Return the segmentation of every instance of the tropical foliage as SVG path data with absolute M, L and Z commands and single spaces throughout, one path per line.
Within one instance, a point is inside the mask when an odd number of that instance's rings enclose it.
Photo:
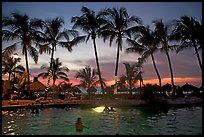
M 95 56 L 96 58 L 96 62 L 99 78 L 101 86 L 102 91 L 103 89 L 103 84 L 101 74 L 98 58 L 98 56 L 96 44 L 96 37 L 100 30 L 102 25 L 107 21 L 100 16 L 102 15 L 100 11 L 97 15 L 93 10 L 86 8 L 88 7 L 82 7 L 81 9 L 82 15 L 78 17 L 79 16 L 73 17 L 72 16 L 71 22 L 74 23 L 73 28 L 73 29 L 80 28 L 83 32 L 87 33 L 86 43 L 88 41 L 90 37 L 92 38 L 94 49 Z
M 104 40 L 104 41 L 108 39 L 110 40 L 110 46 L 111 46 L 114 39 L 116 40 L 117 48 L 117 54 L 115 70 L 115 78 L 117 78 L 118 71 L 119 57 L 119 51 L 122 51 L 123 42 L 123 38 L 128 37 L 130 37 L 131 32 L 139 30 L 138 29 L 138 27 L 136 25 L 139 23 L 141 23 L 141 19 L 135 16 L 129 16 L 128 12 L 127 12 L 126 8 L 122 7 L 120 8 L 115 8 L 109 9 L 111 8 L 106 9 L 103 13 L 106 18 L 107 19 L 106 24 L 101 30 L 100 35 Z
M 154 20 L 154 30 L 152 31 L 149 26 L 141 26 L 142 20 L 138 17 L 129 15 L 127 11 L 124 7 L 116 8 L 107 8 L 97 13 L 86 7 L 82 7 L 81 10 L 82 15 L 72 17 L 70 22 L 74 24 L 71 30 L 64 28 L 63 31 L 64 19 L 60 17 L 57 17 L 53 19 L 44 20 L 33 18 L 32 20 L 27 14 L 11 13 L 10 16 L 2 18 L 2 40 L 8 42 L 15 42 L 2 50 L 2 75 L 8 74 L 8 81 L 12 78 L 18 83 L 20 90 L 26 94 L 26 90 L 29 86 L 30 82 L 30 77 L 28 57 L 29 54 L 36 64 L 38 63 L 38 53 L 42 54 L 46 53 L 51 54 L 49 64 L 44 64 L 40 67 L 46 71 L 39 74 L 37 77 L 48 78 L 48 84 L 50 80 L 49 74 L 51 74 L 53 81 L 53 88 L 62 91 L 72 90 L 75 91 L 79 90 L 69 82 L 69 79 L 67 73 L 70 70 L 66 67 L 62 67 L 62 62 L 59 61 L 59 58 L 54 59 L 55 53 L 59 46 L 66 49 L 71 53 L 74 46 L 84 41 L 92 40 L 95 54 L 97 69 L 93 69 L 88 65 L 77 72 L 75 77 L 80 79 L 80 86 L 86 87 L 89 94 L 91 90 L 96 91 L 95 86 L 100 83 L 102 92 L 104 88 L 105 83 L 100 70 L 96 40 L 98 38 L 102 38 L 104 41 L 109 40 L 109 45 L 111 46 L 114 40 L 117 45 L 117 51 L 115 69 L 115 78 L 117 78 L 118 72 L 120 51 L 123 49 L 123 40 L 125 39 L 129 47 L 126 49 L 127 53 L 132 52 L 139 53 L 141 56 L 135 64 L 125 63 L 124 62 L 126 73 L 120 77 L 119 83 L 115 83 L 111 90 L 117 88 L 118 85 L 123 87 L 125 82 L 129 87 L 130 94 L 135 83 L 140 82 L 140 88 L 142 92 L 142 98 L 146 100 L 150 100 L 154 98 L 154 91 L 158 91 L 158 86 L 149 84 L 143 85 L 143 64 L 150 56 L 159 82 L 160 90 L 164 90 L 161 84 L 161 78 L 157 66 L 154 55 L 158 50 L 166 54 L 171 78 L 171 84 L 168 84 L 168 90 L 175 90 L 173 70 L 169 52 L 174 50 L 178 53 L 183 50 L 189 48 L 194 48 L 201 71 L 202 71 L 202 64 L 199 53 L 202 48 L 203 41 L 202 37 L 203 31 L 203 23 L 198 21 L 194 18 L 185 15 L 180 17 L 176 22 L 174 29 L 171 32 L 169 24 L 164 24 L 162 20 Z M 21 45 L 22 53 L 25 58 L 25 69 L 22 65 L 18 65 L 21 59 L 19 58 L 14 58 L 13 55 L 16 51 L 18 45 Z M 58 84 L 58 88 L 55 84 L 57 79 L 64 79 L 66 82 Z M 87 34 L 86 36 L 80 36 L 78 31 L 74 29 L 79 29 Z M 168 44 L 173 40 L 176 40 L 176 44 L 172 45 Z
M 152 60 L 154 68 L 158 78 L 160 87 L 161 89 L 161 79 L 160 75 L 156 66 L 155 58 L 154 57 L 154 53 L 158 51 L 159 50 L 158 47 L 159 39 L 156 37 L 155 32 L 151 31 L 149 27 L 150 26 L 143 27 L 142 25 L 140 28 L 139 35 L 136 33 L 133 40 L 128 38 L 127 41 L 129 45 L 129 46 L 126 50 L 127 53 L 131 52 L 135 52 L 140 54 L 142 55 L 141 60 L 142 62 L 146 61 L 146 59 L 150 56 Z
M 58 45 L 62 47 L 67 49 L 70 53 L 72 51 L 72 47 L 83 41 L 85 37 L 83 36 L 78 36 L 78 32 L 73 30 L 69 30 L 65 29 L 62 31 L 61 30 L 63 26 L 64 22 L 63 18 L 57 17 L 56 18 L 43 21 L 43 33 L 40 33 L 39 37 L 38 38 L 38 43 L 39 51 L 41 54 L 44 53 L 51 53 L 50 62 L 50 69 L 51 67 L 50 73 L 54 73 L 52 69 L 54 64 L 54 54 L 57 48 L 56 48 Z M 70 37 L 74 37 L 73 40 L 70 40 Z M 50 79 L 48 77 L 48 86 L 49 84 Z
M 138 63 L 132 64 L 126 63 L 122 63 L 125 65 L 126 75 L 122 75 L 120 79 L 123 81 L 125 81 L 125 83 L 129 86 L 130 92 L 131 95 L 133 93 L 131 92 L 134 85 L 136 83 L 140 80 L 142 76 L 141 75 L 142 72 L 140 70 L 138 66 Z
M 174 80 L 173 71 L 170 58 L 169 52 L 174 49 L 172 45 L 171 47 L 169 44 L 170 38 L 169 29 L 170 25 L 169 27 L 168 24 L 165 25 L 162 20 L 156 20 L 152 22 L 155 24 L 155 34 L 157 38 L 158 39 L 160 44 L 161 44 L 160 51 L 165 53 L 166 54 L 169 66 L 171 78 L 171 81 L 172 89 L 175 89 L 173 88 L 174 86 Z M 174 93 L 176 92 L 174 91 L 173 91 Z
M 59 58 L 57 58 L 57 59 L 53 61 L 52 72 L 53 80 L 53 84 L 54 86 L 57 79 L 62 79 L 68 81 L 69 81 L 68 75 L 65 73 L 69 71 L 70 70 L 66 67 L 62 67 L 62 62 L 59 61 Z M 47 78 L 49 74 L 50 66 L 47 64 L 43 64 L 41 67 L 41 69 L 44 69 L 48 71 L 38 74 L 38 77 L 42 77 L 43 79 Z
M 5 60 L 3 55 L 2 59 L 3 57 L 2 62 L 2 74 L 4 75 L 8 73 L 8 80 L 11 80 L 11 74 L 12 76 L 14 81 L 14 79 L 16 74 L 22 74 L 25 70 L 25 68 L 21 65 L 16 65 L 20 62 L 21 58 L 14 58 L 12 55 L 7 57 L 6 58 Z
M 38 31 L 42 26 L 42 21 L 38 19 L 30 19 L 25 13 L 24 15 L 17 13 L 11 13 L 11 17 L 3 17 L 2 22 L 2 28 L 3 26 L 2 33 L 2 40 L 4 41 L 8 41 L 17 40 L 15 43 L 8 47 L 8 48 L 12 49 L 20 43 L 22 49 L 22 53 L 25 57 L 26 66 L 26 70 L 28 74 L 28 83 L 30 83 L 30 79 L 29 77 L 30 75 L 29 71 L 28 54 L 29 51 L 29 54 L 33 59 L 36 64 L 38 61 L 38 52 L 36 48 L 32 46 L 32 42 L 36 41 L 36 37 L 37 37 L 39 31 Z
M 201 38 L 204 30 L 203 29 L 203 24 L 198 21 L 192 17 L 187 16 L 185 15 L 186 16 L 181 16 L 177 21 L 175 29 L 173 30 L 170 38 L 173 40 L 180 40 L 180 44 L 176 45 L 175 45 L 177 53 L 185 49 L 190 48 L 194 48 L 195 52 L 196 55 L 198 60 L 201 71 L 202 71 L 202 64 L 198 50 L 202 50 L 203 38 Z
M 99 84 L 99 82 L 101 81 L 97 80 L 98 73 L 96 69 L 91 69 L 91 67 L 87 65 L 86 67 L 85 65 L 85 68 L 80 70 L 77 72 L 75 77 L 78 78 L 82 79 L 80 80 L 80 84 L 79 85 L 83 87 L 87 87 L 88 90 L 89 88 L 98 84 Z M 103 82 L 103 85 L 105 85 L 105 82 Z

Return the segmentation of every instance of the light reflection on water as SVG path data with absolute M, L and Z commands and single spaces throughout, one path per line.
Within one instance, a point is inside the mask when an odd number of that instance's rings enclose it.
M 161 109 L 146 107 L 148 108 L 140 107 L 118 107 L 120 108 L 115 108 L 116 112 L 104 112 L 98 113 L 92 110 L 94 108 L 47 108 L 39 112 L 39 114 L 32 114 L 27 110 L 22 109 L 17 111 L 18 112 L 9 111 L 8 115 L 2 116 L 2 134 L 27 135 L 113 135 L 117 134 L 124 135 L 202 135 L 202 107 L 180 108 Z M 74 125 L 75 122 L 78 117 L 81 117 L 83 122 L 87 127 L 81 132 L 76 132 Z

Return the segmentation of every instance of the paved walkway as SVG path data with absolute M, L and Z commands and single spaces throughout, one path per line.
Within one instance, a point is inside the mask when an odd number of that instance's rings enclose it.
M 121 106 L 134 105 L 140 105 L 145 103 L 144 101 L 140 100 L 124 100 L 120 99 L 110 100 L 104 100 L 100 99 L 102 100 L 43 100 L 39 101 L 31 100 L 2 100 L 2 108 L 7 107 L 24 107 L 29 105 L 27 104 L 32 104 L 32 103 L 36 104 L 40 104 L 40 102 L 43 102 L 44 105 L 51 105 L 55 104 L 58 105 L 62 104 L 63 105 L 68 104 L 72 104 L 87 105 L 91 105 L 95 106 L 102 105 Z

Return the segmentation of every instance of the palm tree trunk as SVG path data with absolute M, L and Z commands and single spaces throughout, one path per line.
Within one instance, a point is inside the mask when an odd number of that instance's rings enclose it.
M 9 71 L 9 75 L 8 79 L 10 82 L 11 72 L 12 71 Z
M 55 45 L 53 43 L 52 48 L 52 50 L 50 64 L 50 70 L 53 71 L 53 66 L 54 54 L 54 49 Z M 52 75 L 53 77 L 53 73 L 52 71 Z
M 157 68 L 156 65 L 155 60 L 153 54 L 151 54 L 151 56 L 153 63 L 154 68 L 156 72 L 157 76 L 159 80 L 160 92 L 162 89 L 161 82 L 161 78 Z
M 94 49 L 96 60 L 97 67 L 99 75 L 99 78 L 101 86 L 101 90 L 103 90 L 104 89 L 101 76 L 100 68 L 98 58 L 96 46 L 95 38 L 93 38 Z
M 166 53 L 168 61 L 171 74 L 171 81 L 173 90 L 173 94 L 175 94 L 174 87 L 174 81 L 173 76 L 173 72 L 170 59 L 168 52 L 166 50 Z
M 118 44 L 117 53 L 116 65 L 115 72 L 115 77 L 117 77 L 118 69 L 119 58 L 119 54 L 120 44 Z
M 117 78 L 118 68 L 119 58 L 119 54 L 120 44 L 118 42 L 117 55 L 116 61 L 115 74 L 115 84 L 114 93 L 117 93 L 118 89 L 117 84 Z
M 48 74 L 48 78 L 47 87 L 45 91 L 45 95 L 47 99 L 47 94 L 49 91 L 50 80 L 52 76 L 53 72 L 52 71 L 53 60 L 54 52 L 54 44 L 52 44 L 51 56 L 50 63 L 50 68 Z M 54 80 L 53 81 L 54 83 Z
M 53 85 L 55 85 L 56 79 L 54 76 L 55 75 L 51 75 L 53 76 Z
M 30 84 L 30 76 L 28 63 L 28 59 L 27 52 L 27 48 L 25 48 L 25 52 L 24 50 L 25 54 L 25 58 L 26 64 L 26 71 L 28 75 L 27 79 L 28 77 L 28 84 Z M 25 45 L 25 47 L 26 47 L 26 46 Z
M 28 62 L 27 49 L 26 45 L 24 45 L 25 49 L 24 53 L 25 53 L 26 69 L 26 70 L 28 77 L 27 75 L 28 81 L 27 85 L 28 83 L 27 87 L 27 90 L 30 97 L 30 85 L 29 87 L 30 81 L 30 76 Z
M 49 75 L 48 79 L 47 88 L 50 84 L 50 80 L 52 76 L 53 78 L 53 84 L 54 82 L 53 71 L 53 67 L 54 53 L 54 45 L 52 45 L 51 56 L 50 62 L 50 66 L 49 73 L 52 75 Z
M 200 57 L 198 52 L 198 48 L 197 50 L 195 43 L 194 45 L 195 51 L 196 51 L 196 55 L 198 59 L 199 65 L 202 73 L 202 65 Z

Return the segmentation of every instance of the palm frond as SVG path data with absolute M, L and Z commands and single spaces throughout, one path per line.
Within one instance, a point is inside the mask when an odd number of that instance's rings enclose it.
M 48 46 L 51 44 L 37 44 L 36 47 L 39 48 L 39 53 L 41 54 L 46 53 L 50 54 L 51 52 L 51 48 Z
M 37 64 L 38 60 L 38 52 L 35 48 L 31 46 L 29 49 L 30 56 L 31 56 L 36 64 Z

